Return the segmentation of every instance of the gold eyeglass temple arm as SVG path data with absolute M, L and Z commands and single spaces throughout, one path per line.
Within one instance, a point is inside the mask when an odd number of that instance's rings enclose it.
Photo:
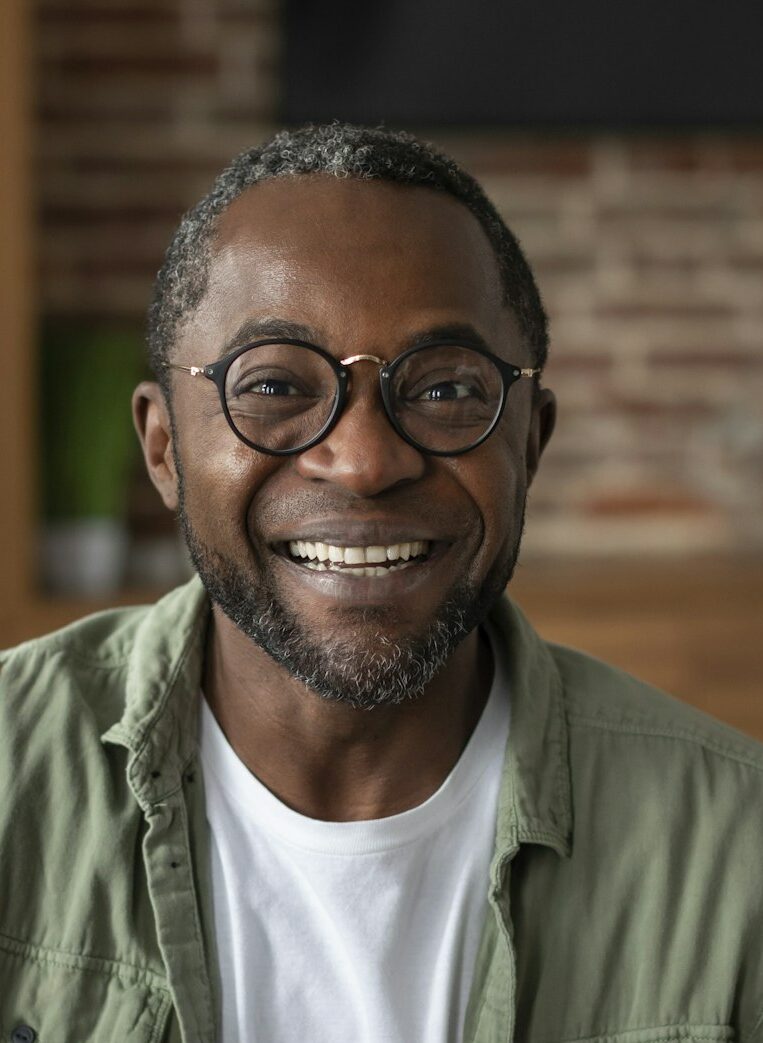
M 194 376 L 204 373 L 205 366 L 186 366 L 178 364 L 168 363 L 166 368 L 182 370 L 189 373 Z
M 524 377 L 531 377 L 541 372 L 541 368 L 524 368 L 520 370 L 520 375 Z

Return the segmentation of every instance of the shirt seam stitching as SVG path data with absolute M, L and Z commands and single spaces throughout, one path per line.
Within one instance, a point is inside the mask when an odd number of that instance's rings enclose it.
M 638 725 L 631 725 L 608 721 L 582 715 L 571 711 L 569 715 L 571 723 L 584 724 L 596 729 L 630 735 L 638 735 L 646 737 L 674 739 L 690 742 L 712 752 L 763 773 L 763 765 L 748 757 L 732 748 L 717 743 L 711 739 L 680 729 L 659 729 Z
M 142 794 L 145 780 L 142 776 L 142 762 L 159 721 L 163 718 L 166 708 L 179 676 L 190 655 L 190 642 L 186 640 L 183 649 L 165 686 L 160 700 L 149 720 L 132 731 L 124 728 L 123 719 L 118 722 L 128 741 L 134 737 L 136 741 L 129 769 L 130 780 L 138 786 Z M 147 804 L 151 806 L 162 802 L 177 793 L 182 787 L 182 778 L 180 778 L 177 785 L 153 800 L 147 797 Z M 192 750 L 187 760 L 192 759 Z M 185 637 L 190 638 L 190 632 Z
M 754 1039 L 763 1023 L 763 1005 L 760 1006 L 758 1015 L 755 1019 L 748 1037 L 750 1040 Z
M 572 813 L 569 777 L 569 741 L 568 724 L 569 708 L 566 702 L 563 681 L 558 666 L 554 662 L 554 672 L 551 678 L 551 698 L 553 699 L 556 712 L 559 737 L 557 741 L 558 751 L 558 766 L 556 776 L 556 799 L 564 810 L 567 829 L 562 837 L 564 843 L 569 850 L 569 838 L 568 834 L 572 824 Z
M 105 957 L 73 952 L 62 949 L 54 949 L 35 943 L 22 940 L 1 932 L 0 937 L 0 949 L 11 955 L 31 960 L 42 965 L 51 964 L 68 970 L 100 975 L 128 981 L 134 984 L 141 984 L 148 988 L 168 993 L 168 985 L 155 971 L 122 961 L 118 961 Z
M 197 949 L 201 956 L 200 979 L 209 983 L 205 992 L 207 1001 L 204 1005 L 206 1012 L 206 1024 L 205 1029 L 209 1034 L 209 1038 L 213 1038 L 215 1031 L 215 1013 L 213 1003 L 211 985 L 208 974 L 207 961 L 207 954 L 202 932 L 199 911 L 199 897 L 193 875 L 191 872 L 191 890 L 193 898 L 193 928 Z M 184 837 L 189 838 L 189 823 L 185 800 L 181 799 L 178 803 L 179 810 L 183 825 Z
M 691 1022 L 672 1026 L 646 1026 L 612 1032 L 608 1031 L 582 1037 L 567 1037 L 562 1043 L 597 1043 L 608 1040 L 626 1040 L 627 1037 L 652 1031 L 668 1034 L 651 1036 L 643 1043 L 671 1043 L 677 1041 L 684 1040 L 688 1043 L 722 1043 L 726 1041 L 731 1042 L 733 1036 L 723 1035 L 716 1033 L 709 1035 L 686 1035 L 695 1028 L 706 1030 L 707 1028 L 728 1029 L 733 1033 L 733 1027 L 726 1023 L 710 1026 L 706 1024 L 698 1025 Z
M 167 1026 L 166 1022 L 168 1013 L 172 1008 L 172 997 L 168 990 L 162 997 L 157 1009 L 154 1024 L 149 1043 L 159 1043 L 164 1036 Z

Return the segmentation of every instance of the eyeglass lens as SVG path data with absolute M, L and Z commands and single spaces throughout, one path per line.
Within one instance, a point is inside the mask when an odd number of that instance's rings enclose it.
M 232 423 L 244 438 L 263 448 L 278 451 L 288 451 L 309 443 L 324 427 L 332 413 L 339 391 L 336 375 L 331 366 L 321 355 L 309 349 L 293 345 L 266 344 L 257 346 L 237 357 L 228 370 L 225 383 L 225 397 Z
M 478 441 L 491 427 L 500 408 L 503 386 L 501 375 L 489 358 L 468 348 L 453 346 L 435 346 L 422 348 L 406 356 L 394 372 L 391 396 L 397 421 L 409 437 L 424 448 L 442 452 L 452 452 L 464 449 Z
M 226 401 L 232 423 L 245 439 L 266 450 L 287 451 L 302 447 L 318 436 L 332 414 L 340 390 L 337 377 L 329 362 L 314 350 L 296 345 L 261 344 L 239 355 L 228 369 L 225 385 Z M 503 390 L 502 376 L 490 359 L 468 348 L 442 345 L 422 348 L 405 357 L 393 370 L 389 399 L 396 420 L 406 435 L 423 448 L 438 452 L 456 452 L 475 444 L 492 426 L 500 409 Z

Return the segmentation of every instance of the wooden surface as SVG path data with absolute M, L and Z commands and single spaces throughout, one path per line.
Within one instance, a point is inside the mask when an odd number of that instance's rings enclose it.
M 763 741 L 763 561 L 696 561 L 665 562 L 528 564 L 519 568 L 510 592 L 545 638 L 582 649 L 621 667 Z M 10 617 L 0 622 L 0 647 L 42 633 L 105 606 L 103 602 L 48 600 L 30 595 Z M 123 604 L 153 601 L 159 594 L 153 591 L 134 591 L 112 600 Z
M 519 569 L 512 587 L 513 595 L 545 638 L 582 649 L 619 666 L 763 741 L 763 561 L 699 561 L 602 564 L 528 565 Z

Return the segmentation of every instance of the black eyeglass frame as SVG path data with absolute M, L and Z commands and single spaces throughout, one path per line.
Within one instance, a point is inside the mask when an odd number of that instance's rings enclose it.
M 324 349 L 309 342 L 297 339 L 269 337 L 247 343 L 213 363 L 201 366 L 186 366 L 168 362 L 168 368 L 188 372 L 193 376 L 202 375 L 215 384 L 227 423 L 237 438 L 252 449 L 274 456 L 290 456 L 307 450 L 317 444 L 328 435 L 340 418 L 347 402 L 350 376 L 349 366 L 359 361 L 371 361 L 380 366 L 379 377 L 382 400 L 388 420 L 395 431 L 405 442 L 420 452 L 434 456 L 449 457 L 461 455 L 478 447 L 494 432 L 502 416 L 510 387 L 523 377 L 533 377 L 542 371 L 538 368 L 523 368 L 506 362 L 479 344 L 470 343 L 467 339 L 444 339 L 411 347 L 389 362 L 376 356 L 361 354 L 338 361 Z M 227 375 L 232 364 L 243 354 L 255 348 L 274 344 L 300 347 L 316 353 L 329 364 L 336 377 L 338 392 L 332 410 L 319 432 L 301 445 L 288 449 L 271 449 L 253 442 L 240 432 L 233 421 L 228 406 L 225 390 Z M 488 429 L 474 442 L 459 450 L 435 450 L 427 448 L 408 435 L 394 414 L 391 386 L 395 373 L 401 364 L 414 353 L 440 347 L 457 347 L 466 348 L 490 360 L 500 374 L 502 385 L 500 404 Z

